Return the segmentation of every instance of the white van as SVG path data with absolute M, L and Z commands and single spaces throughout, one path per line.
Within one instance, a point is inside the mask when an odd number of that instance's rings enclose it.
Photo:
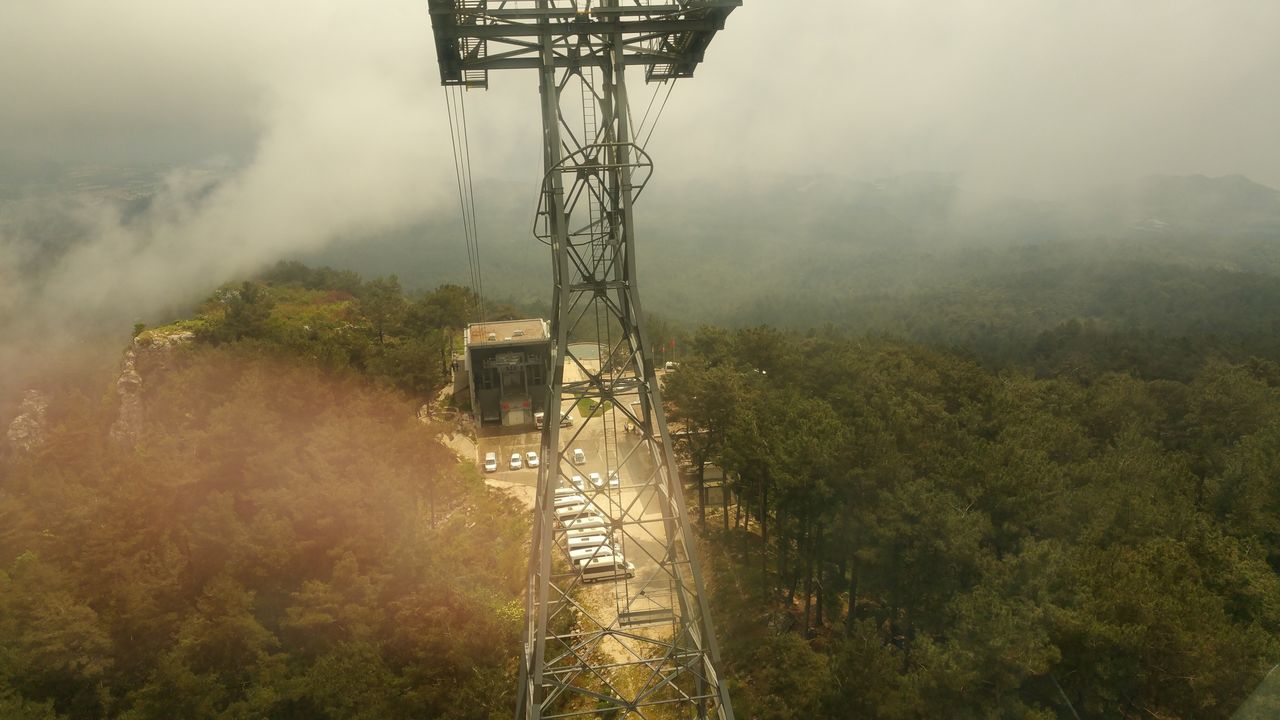
M 584 505 L 588 502 L 582 494 L 573 494 L 571 495 L 558 495 L 553 500 L 553 507 L 558 508 L 576 505 Z
M 567 529 L 566 535 L 568 540 L 572 541 L 576 538 L 581 538 L 597 536 L 608 536 L 610 533 L 606 527 L 596 526 L 590 526 L 588 527 Z
M 563 521 L 563 527 L 568 531 L 594 529 L 603 529 L 608 527 L 608 522 L 603 518 L 597 515 L 590 515 L 567 520 Z
M 498 462 L 496 454 L 497 453 L 491 452 L 485 454 L 484 461 L 484 468 L 485 472 L 496 472 L 498 468 Z
M 612 547 L 607 545 L 583 548 L 570 550 L 569 554 L 570 562 L 580 567 L 594 560 L 598 560 L 614 557 L 614 551 Z
M 627 561 L 620 555 L 614 555 L 603 558 L 597 558 L 580 565 L 579 571 L 583 582 L 588 583 L 611 580 L 627 579 L 635 576 L 635 568 L 633 564 Z
M 609 538 L 602 533 L 596 533 L 585 535 L 568 537 L 567 542 L 568 549 L 571 551 L 583 548 L 594 547 L 610 544 Z
M 595 515 L 595 511 L 593 507 L 585 504 L 576 504 L 567 506 L 559 507 L 554 510 L 556 520 L 563 524 L 567 521 L 571 521 L 580 518 L 587 518 Z

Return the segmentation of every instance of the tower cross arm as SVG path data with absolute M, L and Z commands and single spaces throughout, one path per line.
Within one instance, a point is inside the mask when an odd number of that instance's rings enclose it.
M 655 81 L 692 76 L 714 35 L 725 28 L 726 19 L 744 0 L 680 0 L 676 2 L 647 2 L 640 0 L 632 4 L 609 4 L 597 7 L 542 0 L 509 0 L 500 3 L 483 0 L 429 0 L 428 7 L 431 16 L 442 84 L 487 87 L 488 70 L 538 69 L 544 66 L 539 44 L 548 40 L 556 49 L 551 65 L 556 68 L 572 68 L 601 62 L 592 53 L 568 55 L 560 51 L 564 38 L 583 38 L 586 44 L 577 46 L 585 50 L 598 46 L 588 38 L 622 38 L 625 47 L 623 65 L 649 65 L 645 79 Z

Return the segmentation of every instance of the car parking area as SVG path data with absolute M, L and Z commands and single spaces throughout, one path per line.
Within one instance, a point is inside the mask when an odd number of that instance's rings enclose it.
M 542 455 L 540 446 L 541 432 L 529 427 L 517 428 L 485 428 L 478 431 L 476 465 L 483 469 L 485 454 L 492 452 L 496 454 L 498 463 L 498 471 L 486 475 L 524 484 L 536 485 L 537 469 L 529 469 L 524 459 L 530 450 L 538 453 L 540 461 Z M 509 464 L 512 453 L 519 453 L 522 461 L 520 470 L 511 470 Z

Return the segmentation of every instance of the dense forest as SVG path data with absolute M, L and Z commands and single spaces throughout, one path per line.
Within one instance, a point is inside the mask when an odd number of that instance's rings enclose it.
M 307 271 L 307 277 L 245 283 L 220 291 L 197 318 L 139 335 L 135 363 L 143 409 L 127 433 L 118 433 L 122 409 L 101 372 L 60 378 L 48 401 L 41 443 L 26 451 L 7 446 L 0 464 L 0 718 L 488 718 L 508 715 L 513 700 L 528 522 L 512 501 L 490 490 L 436 440 L 441 427 L 418 422 L 418 400 L 396 386 L 430 390 L 441 376 L 438 347 L 424 347 L 415 373 L 391 371 L 392 344 L 428 344 L 428 325 L 413 336 L 403 319 L 431 304 L 382 291 L 389 282 Z M 193 342 L 165 345 L 156 341 L 193 328 Z M 350 293 L 332 286 L 350 281 Z
M 647 320 L 653 344 L 682 362 L 665 380 L 669 414 L 691 433 L 681 445 L 737 715 L 762 720 L 813 718 L 1034 717 L 1229 718 L 1280 657 L 1280 372 L 1269 314 L 1270 280 L 1225 273 L 1214 290 L 1205 271 L 1117 269 L 1007 287 L 1009 302 L 1047 296 L 1066 321 L 974 343 L 948 336 L 927 344 L 833 325 L 817 329 L 685 327 L 657 316 Z M 528 521 L 514 503 L 488 489 L 436 441 L 442 427 L 419 422 L 416 410 L 445 384 L 457 331 L 477 313 L 477 297 L 454 285 L 412 295 L 393 277 L 364 280 L 354 273 L 285 262 L 250 281 L 222 286 L 188 318 L 155 328 L 136 327 L 133 350 L 142 410 L 126 433 L 118 369 L 91 363 L 43 385 L 49 401 L 38 446 L 0 450 L 0 718 L 495 718 L 509 715 L 515 682 Z M 1078 309 L 1108 286 L 1132 323 L 1107 322 Z M 1196 313 L 1160 309 L 1198 294 L 1177 291 L 1178 277 L 1221 298 Z M 699 481 L 710 463 L 727 470 L 727 495 Z M 1253 697 L 1250 720 L 1280 713 L 1273 697 Z M 488 317 L 518 313 L 495 305 Z
M 762 327 L 732 332 L 705 327 L 690 342 L 692 355 L 666 383 L 671 415 L 693 431 L 685 449 L 698 477 L 707 461 L 724 466 L 738 504 L 703 503 L 704 549 L 717 572 L 716 599 L 740 716 L 765 718 L 859 717 L 878 718 L 953 717 L 1087 717 L 1228 718 L 1280 657 L 1280 488 L 1280 364 L 1258 359 L 1230 363 L 1207 351 L 1186 380 L 1150 379 L 1123 372 L 1034 374 L 1030 369 L 992 373 L 965 355 L 882 339 L 854 339 L 836 332 L 790 333 Z M 1136 364 L 1159 365 L 1158 358 L 1135 358 Z M 1091 355 L 1082 340 L 1074 352 Z

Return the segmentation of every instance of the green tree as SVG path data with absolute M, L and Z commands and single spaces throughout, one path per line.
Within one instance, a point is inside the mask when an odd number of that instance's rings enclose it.
M 407 304 L 403 291 L 396 275 L 390 275 L 365 282 L 360 289 L 358 295 L 361 313 L 371 322 L 380 346 L 386 343 L 386 335 L 399 325 L 404 316 Z
M 706 501 L 705 472 L 707 464 L 718 458 L 723 448 L 728 427 L 735 413 L 740 411 L 743 401 L 743 393 L 738 371 L 727 365 L 710 367 L 700 363 L 686 363 L 676 372 L 669 375 L 665 387 L 666 397 L 672 406 L 668 417 L 678 428 L 680 443 L 693 467 L 699 491 L 699 517 L 702 524 L 706 524 Z
M 239 288 L 220 291 L 217 296 L 223 309 L 222 319 L 211 331 L 212 339 L 216 342 L 234 342 L 249 338 L 266 338 L 269 334 L 269 321 L 275 303 L 266 287 L 253 282 L 244 281 Z

